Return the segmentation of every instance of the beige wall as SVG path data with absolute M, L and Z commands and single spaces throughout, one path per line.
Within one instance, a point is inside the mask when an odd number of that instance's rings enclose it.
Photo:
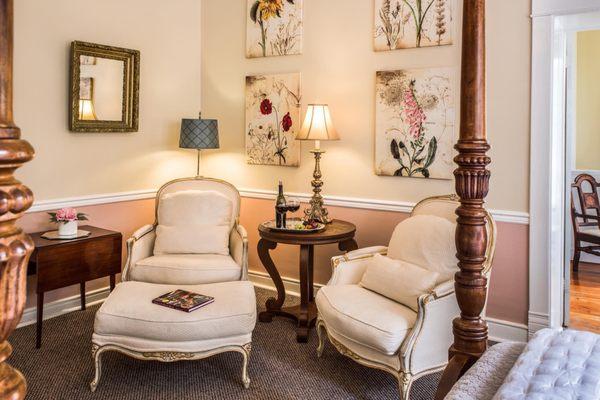
M 15 4 L 15 121 L 22 129 L 23 135 L 37 150 L 36 159 L 18 171 L 18 176 L 32 188 L 38 200 L 142 189 L 156 188 L 167 179 L 192 173 L 195 154 L 178 150 L 178 136 L 181 117 L 196 117 L 200 104 L 200 27 L 201 13 L 199 0 L 179 0 L 166 3 L 161 0 L 58 0 L 17 0 Z M 88 134 L 68 132 L 68 95 L 69 47 L 72 40 L 80 40 L 141 50 L 140 111 L 140 128 L 138 133 Z
M 195 153 L 176 149 L 180 117 L 194 117 L 199 108 L 201 84 L 204 116 L 219 118 L 222 149 L 208 153 L 204 163 L 206 175 L 227 179 L 241 188 L 274 190 L 277 180 L 283 177 L 288 191 L 309 192 L 313 163 L 308 152 L 310 145 L 305 145 L 300 169 L 246 165 L 244 151 L 244 79 L 247 74 L 302 71 L 304 103 L 316 101 L 329 102 L 342 141 L 323 145 L 328 150 L 323 164 L 326 194 L 413 202 L 430 195 L 453 192 L 453 182 L 376 177 L 373 173 L 375 76 L 376 70 L 446 66 L 459 67 L 460 46 L 381 53 L 372 52 L 373 2 L 366 0 L 305 0 L 305 32 L 304 55 L 280 58 L 245 60 L 245 0 L 181 0 L 165 3 L 158 0 L 59 0 L 16 0 L 15 97 L 15 120 L 38 151 L 37 158 L 17 173 L 34 191 L 37 200 L 155 188 L 167 180 L 194 172 Z M 516 211 L 528 210 L 530 24 L 528 0 L 488 1 L 488 61 L 489 137 L 492 145 L 493 177 L 489 203 L 492 208 Z M 72 134 L 67 130 L 68 84 L 68 51 L 71 40 L 91 41 L 141 50 L 140 132 L 131 134 Z M 490 315 L 520 323 L 526 322 L 527 298 L 527 226 L 501 223 L 497 255 L 490 296 Z M 127 236 L 138 227 L 152 220 L 152 204 L 146 200 L 83 208 L 94 225 L 120 230 Z M 406 214 L 332 207 L 331 215 L 357 222 L 359 245 L 384 244 L 396 223 L 405 218 Z M 251 270 L 262 270 L 255 252 L 257 224 L 272 216 L 272 201 L 244 199 L 241 219 L 251 234 Z M 297 277 L 297 249 L 282 246 L 274 255 L 285 276 Z M 329 278 L 328 257 L 337 251 L 332 247 L 317 250 L 317 281 L 324 282 Z M 30 213 L 20 222 L 29 232 L 48 229 L 46 213 Z M 78 292 L 76 287 L 48 295 L 48 301 Z M 103 280 L 89 287 L 107 284 Z
M 576 117 L 576 170 L 600 170 L 600 81 L 598 77 L 598 70 L 600 63 L 600 30 L 577 33 L 577 95 L 576 106 L 577 110 Z
M 219 119 L 222 149 L 205 158 L 208 175 L 222 177 L 243 188 L 274 189 L 279 178 L 284 180 L 286 191 L 309 192 L 313 161 L 308 151 L 313 144 L 303 143 L 301 168 L 250 166 L 245 163 L 244 140 L 244 79 L 246 75 L 262 73 L 302 72 L 303 106 L 310 102 L 326 102 L 330 104 L 335 124 L 342 137 L 342 141 L 323 144 L 327 151 L 322 166 L 325 179 L 324 194 L 413 202 L 430 195 L 453 192 L 453 182 L 374 176 L 374 136 L 375 72 L 379 70 L 449 66 L 460 68 L 460 45 L 380 53 L 374 53 L 372 44 L 373 2 L 368 0 L 304 0 L 304 55 L 261 59 L 245 59 L 245 32 L 246 1 L 204 0 L 202 14 L 202 104 L 205 115 Z M 518 211 L 528 211 L 530 50 L 530 0 L 488 1 L 488 125 L 493 175 L 489 204 L 491 208 Z M 462 24 L 461 18 L 457 18 L 456 28 Z

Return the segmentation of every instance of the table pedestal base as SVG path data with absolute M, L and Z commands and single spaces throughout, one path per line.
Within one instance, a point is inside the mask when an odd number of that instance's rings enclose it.
M 310 329 L 314 328 L 317 316 L 317 308 L 315 302 L 310 302 L 306 310 L 300 305 L 282 308 L 278 310 L 270 310 L 259 313 L 259 322 L 271 323 L 274 316 L 280 316 L 294 320 L 297 324 L 297 333 L 296 338 L 299 343 L 307 343 Z

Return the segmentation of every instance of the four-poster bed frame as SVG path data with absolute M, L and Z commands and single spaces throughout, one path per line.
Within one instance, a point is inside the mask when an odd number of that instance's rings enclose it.
M 457 210 L 456 244 L 460 270 L 455 277 L 456 294 L 461 314 L 453 323 L 454 343 L 449 350 L 449 362 L 439 386 L 436 398 L 442 399 L 456 381 L 487 349 L 488 328 L 486 322 L 480 317 L 485 304 L 487 280 L 482 273 L 487 240 L 485 226 L 484 200 L 487 194 L 490 174 L 487 169 L 490 159 L 486 154 L 490 147 L 486 141 L 485 116 L 485 0 L 463 0 L 463 26 L 461 92 L 461 119 L 460 138 L 456 146 L 459 153 L 455 160 L 459 167 L 455 170 L 456 190 L 461 200 L 461 205 Z M 21 399 L 25 397 L 26 385 L 24 377 L 5 362 L 12 352 L 7 339 L 21 318 L 26 296 L 26 265 L 32 250 L 32 242 L 15 224 L 33 202 L 33 193 L 13 177 L 13 173 L 18 167 L 32 159 L 34 152 L 29 143 L 20 139 L 20 130 L 14 125 L 12 105 L 13 7 L 13 0 L 0 0 L 0 295 L 0 399 Z
M 30 239 L 15 223 L 32 204 L 33 198 L 32 191 L 14 178 L 13 174 L 16 169 L 33 158 L 34 152 L 29 143 L 20 139 L 20 130 L 13 122 L 12 94 L 13 90 L 12 72 L 13 66 L 13 0 L 0 0 L 0 399 L 18 400 L 25 397 L 26 383 L 23 375 L 5 362 L 13 350 L 7 340 L 21 318 L 26 297 L 27 262 L 34 247 Z
M 456 382 L 481 356 L 487 350 L 488 330 L 487 324 L 481 317 L 486 302 L 487 290 L 487 278 L 482 274 L 487 242 L 484 201 L 489 189 L 490 172 L 487 168 L 491 161 L 490 157 L 486 154 L 490 147 L 486 139 L 485 43 L 485 0 L 463 0 L 463 9 L 461 87 L 461 107 L 460 136 L 456 148 L 458 155 L 454 158 L 459 167 L 454 171 L 456 190 L 462 204 L 456 211 L 457 215 L 456 244 L 460 270 L 455 276 L 455 285 L 456 295 L 461 314 L 453 323 L 454 343 L 449 350 L 449 363 L 443 374 L 435 400 L 442 400 Z

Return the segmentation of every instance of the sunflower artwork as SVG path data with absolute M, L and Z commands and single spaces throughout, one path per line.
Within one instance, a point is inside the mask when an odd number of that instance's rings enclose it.
M 246 146 L 247 160 L 249 164 L 288 166 L 299 167 L 300 147 L 295 138 L 300 126 L 300 73 L 291 74 L 246 76 Z
M 422 178 L 451 179 L 453 170 L 453 146 L 455 135 L 454 84 L 454 71 L 449 68 L 424 69 L 387 71 L 378 72 L 376 82 L 376 171 L 377 175 Z
M 247 35 L 246 54 L 248 58 L 254 58 L 274 56 L 280 56 L 302 54 L 302 0 L 248 0 Z

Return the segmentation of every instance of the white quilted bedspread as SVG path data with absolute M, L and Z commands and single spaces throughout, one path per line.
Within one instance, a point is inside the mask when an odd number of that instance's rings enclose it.
M 527 345 L 496 394 L 493 400 L 570 400 L 600 400 L 600 335 L 572 330 L 552 329 L 545 329 L 537 333 Z

